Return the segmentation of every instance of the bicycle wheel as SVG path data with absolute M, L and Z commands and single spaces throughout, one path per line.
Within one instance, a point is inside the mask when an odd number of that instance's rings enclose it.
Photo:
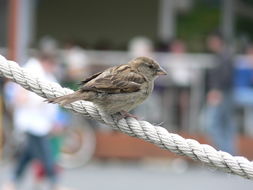
M 86 164 L 92 158 L 95 151 L 96 145 L 96 138 L 94 130 L 86 120 L 82 120 L 82 122 L 70 127 L 66 130 L 63 136 L 62 144 L 59 161 L 59 165 L 64 168 L 75 168 L 80 167 Z

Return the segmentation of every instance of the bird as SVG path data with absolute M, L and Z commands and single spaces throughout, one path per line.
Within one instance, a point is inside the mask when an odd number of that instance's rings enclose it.
M 91 101 L 104 111 L 109 114 L 114 114 L 119 113 L 122 117 L 120 118 L 131 117 L 136 117 L 128 112 L 133 109 L 143 102 L 152 93 L 154 85 L 154 81 L 158 76 L 163 75 L 167 75 L 166 71 L 154 60 L 148 57 L 138 57 L 125 64 L 111 67 L 101 72 L 96 73 L 82 81 L 81 81 L 79 89 L 73 93 L 66 95 L 54 98 L 48 99 L 48 103 L 56 103 L 62 106 L 64 106 L 80 100 Z

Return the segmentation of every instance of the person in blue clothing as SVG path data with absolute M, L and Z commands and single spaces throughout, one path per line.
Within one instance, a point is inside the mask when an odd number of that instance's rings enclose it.
M 249 46 L 246 50 L 246 56 L 240 57 L 237 60 L 235 64 L 235 70 L 234 83 L 235 87 L 234 88 L 234 94 L 235 102 L 243 106 L 253 106 L 253 46 Z
M 209 49 L 213 54 L 213 61 L 214 67 L 208 71 L 207 91 L 206 102 L 206 116 L 205 121 L 208 134 L 213 144 L 217 149 L 228 152 L 232 154 L 236 153 L 235 139 L 236 137 L 236 128 L 233 119 L 233 77 L 234 79 L 233 59 L 230 52 L 226 49 L 225 43 L 221 36 L 217 35 L 210 35 L 207 40 L 207 44 Z
M 55 170 L 56 162 L 50 142 L 50 134 L 56 129 L 59 124 L 57 117 L 58 109 L 57 105 L 51 105 L 44 102 L 44 99 L 31 92 L 27 91 L 21 87 L 14 83 L 8 82 L 5 86 L 5 99 L 8 104 L 6 104 L 7 108 L 13 111 L 13 120 L 15 131 L 25 135 L 26 141 L 23 146 L 17 159 L 11 177 L 7 182 L 3 184 L 2 190 L 14 190 L 19 189 L 21 183 L 24 175 L 29 165 L 35 160 L 39 160 L 43 165 L 50 189 L 53 190 L 61 190 L 67 188 L 60 186 L 59 177 L 57 171 Z M 32 72 L 35 75 L 49 81 L 55 82 L 56 80 L 53 75 L 56 70 L 56 63 L 53 55 L 41 53 L 38 57 L 31 57 L 23 67 Z
M 251 45 L 246 48 L 245 56 L 242 56 L 238 58 L 235 64 L 234 89 L 234 98 L 236 106 L 243 107 L 245 111 L 245 118 L 244 122 L 245 126 L 245 133 L 249 135 L 253 136 L 253 45 Z

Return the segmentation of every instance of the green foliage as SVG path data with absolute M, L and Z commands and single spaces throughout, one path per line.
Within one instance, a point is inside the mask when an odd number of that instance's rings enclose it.
M 237 34 L 240 36 L 244 36 L 251 39 L 252 41 L 253 37 L 253 20 L 250 18 L 239 16 L 238 15 L 237 22 Z
M 204 47 L 204 43 L 203 43 L 206 37 L 209 33 L 214 31 L 218 29 L 220 21 L 220 11 L 219 6 L 212 6 L 208 3 L 200 2 L 198 1 L 193 9 L 189 12 L 178 16 L 178 26 L 177 31 L 178 37 L 186 41 L 187 44 L 190 51 L 203 51 Z

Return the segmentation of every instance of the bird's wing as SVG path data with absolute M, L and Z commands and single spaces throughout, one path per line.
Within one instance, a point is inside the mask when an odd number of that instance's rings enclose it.
M 79 83 L 79 85 L 83 85 L 95 78 L 99 76 L 102 72 L 97 72 L 99 73 L 96 73 L 92 75 L 89 77 L 88 77 Z
M 121 65 L 123 66 L 114 67 L 104 72 L 92 80 L 84 84 L 81 88 L 82 91 L 89 91 L 104 92 L 113 94 L 118 93 L 129 93 L 138 91 L 141 87 L 141 84 L 145 82 L 146 81 L 144 77 L 142 75 L 135 72 L 131 70 L 131 68 L 127 65 Z

